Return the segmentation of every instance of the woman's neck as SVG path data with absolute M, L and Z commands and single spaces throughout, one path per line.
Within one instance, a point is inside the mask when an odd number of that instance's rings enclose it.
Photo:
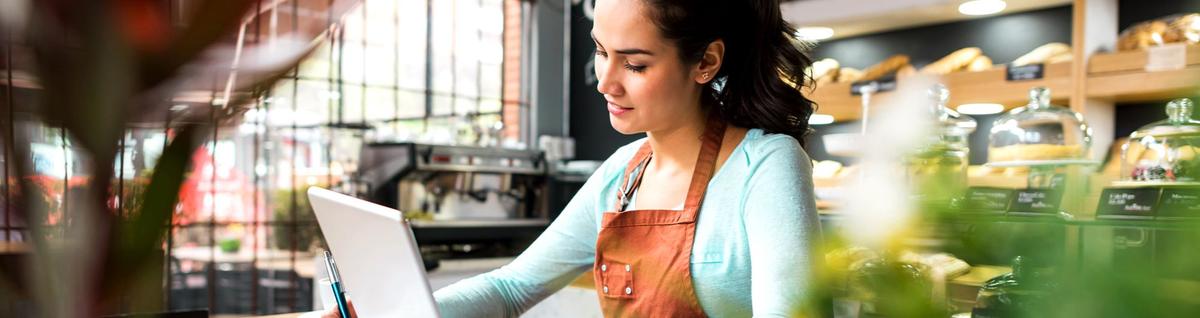
M 667 129 L 648 132 L 648 141 L 653 150 L 654 156 L 648 171 L 669 174 L 686 173 L 690 174 L 696 162 L 702 144 L 701 137 L 705 130 L 707 121 L 704 112 L 691 115 L 680 125 Z

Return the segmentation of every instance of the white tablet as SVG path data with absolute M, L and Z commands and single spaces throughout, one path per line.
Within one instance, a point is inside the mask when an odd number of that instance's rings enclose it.
M 310 187 L 307 192 L 321 229 L 337 264 L 348 297 L 353 303 L 359 317 L 438 317 L 439 315 L 419 252 L 410 227 L 399 211 L 318 187 Z

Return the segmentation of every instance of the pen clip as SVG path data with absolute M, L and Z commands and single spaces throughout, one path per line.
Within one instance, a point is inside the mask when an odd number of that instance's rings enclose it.
M 325 261 L 329 278 L 331 283 L 341 283 L 340 275 L 337 268 L 331 252 L 326 250 L 324 254 Z

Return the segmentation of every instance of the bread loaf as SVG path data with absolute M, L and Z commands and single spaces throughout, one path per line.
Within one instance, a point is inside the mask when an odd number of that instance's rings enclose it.
M 1164 41 L 1168 43 L 1181 42 L 1192 44 L 1200 43 L 1200 14 L 1193 13 L 1180 16 L 1174 19 L 1169 23 L 1169 27 L 1164 37 Z
M 988 57 L 984 55 L 980 55 L 971 61 L 966 68 L 967 72 L 968 71 L 974 72 L 987 70 L 993 68 L 993 61 Z
M 906 64 L 899 69 L 895 72 L 897 78 L 902 78 L 910 76 L 918 73 L 916 68 L 910 64 Z
M 1051 58 L 1063 54 L 1071 54 L 1071 47 L 1066 44 L 1055 42 L 1047 44 L 1043 45 L 1018 58 L 1011 63 L 1012 66 L 1023 66 L 1032 64 L 1045 63 Z
M 839 70 L 839 72 L 835 82 L 851 82 L 859 80 L 862 76 L 863 72 L 857 69 L 846 67 L 844 67 Z
M 1118 39 L 1118 50 L 1133 50 L 1144 49 L 1153 46 L 1161 45 L 1165 43 L 1164 35 L 1168 32 L 1170 26 L 1165 22 L 1156 20 L 1138 24 L 1125 30 L 1120 35 Z
M 890 74 L 894 73 L 910 63 L 910 56 L 900 54 L 892 56 L 879 63 L 864 70 L 862 77 L 857 81 L 864 81 L 875 80 Z
M 1073 54 L 1070 52 L 1065 52 L 1065 53 L 1057 55 L 1046 60 L 1045 63 L 1048 64 L 1052 64 L 1062 62 L 1067 62 L 1073 60 Z
M 940 59 L 923 67 L 920 72 L 924 74 L 930 74 L 943 75 L 964 69 L 978 57 L 982 55 L 982 50 L 976 47 L 969 47 L 967 48 L 959 49 Z

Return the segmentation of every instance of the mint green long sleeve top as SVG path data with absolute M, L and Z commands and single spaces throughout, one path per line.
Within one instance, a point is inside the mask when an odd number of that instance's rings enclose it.
M 703 310 L 711 317 L 791 316 L 804 309 L 813 270 L 821 261 L 811 253 L 820 237 L 811 176 L 811 161 L 795 138 L 780 134 L 765 134 L 761 129 L 751 129 L 710 181 L 698 218 L 690 265 L 696 294 Z M 515 317 L 568 284 L 592 266 L 603 213 L 614 210 L 615 200 L 624 169 L 646 138 L 642 138 L 619 149 L 598 168 L 552 224 L 520 255 L 509 264 L 490 272 L 466 279 L 436 291 L 434 295 L 443 317 Z

